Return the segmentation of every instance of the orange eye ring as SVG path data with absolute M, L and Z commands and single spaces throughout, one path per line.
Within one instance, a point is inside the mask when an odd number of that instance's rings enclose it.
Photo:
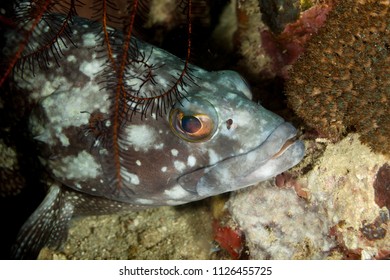
M 211 103 L 201 98 L 187 98 L 174 106 L 169 115 L 169 123 L 172 131 L 178 136 L 184 140 L 190 142 L 201 142 L 206 141 L 212 137 L 215 133 L 218 122 L 218 115 Z
M 171 111 L 170 118 L 170 122 L 171 128 L 176 135 L 185 140 L 191 142 L 200 142 L 209 139 L 213 132 L 214 128 L 213 122 L 209 116 L 205 114 L 185 115 L 183 112 L 176 108 Z

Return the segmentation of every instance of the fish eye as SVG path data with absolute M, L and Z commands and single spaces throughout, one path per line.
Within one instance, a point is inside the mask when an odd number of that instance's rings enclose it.
M 172 129 L 174 133 L 185 140 L 192 142 L 199 142 L 208 139 L 213 131 L 213 123 L 209 116 L 202 114 L 190 115 L 186 115 L 177 108 L 171 111 L 170 124 Z
M 191 98 L 193 99 L 187 99 L 174 106 L 170 113 L 169 120 L 170 126 L 172 130 L 176 135 L 185 140 L 191 142 L 202 142 L 211 138 L 215 134 L 217 122 L 217 115 L 213 106 L 208 101 L 197 99 Z

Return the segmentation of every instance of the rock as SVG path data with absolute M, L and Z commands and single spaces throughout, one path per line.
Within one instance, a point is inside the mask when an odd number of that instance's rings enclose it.
M 252 188 L 234 193 L 229 202 L 229 209 L 234 219 L 245 233 L 251 259 L 295 259 L 358 258 L 364 259 L 383 258 L 389 258 L 390 254 L 389 219 L 389 208 L 383 204 L 378 205 L 376 201 L 386 201 L 379 199 L 378 195 L 384 196 L 389 195 L 388 189 L 381 187 L 381 192 L 376 191 L 374 187 L 379 169 L 381 185 L 386 177 L 383 168 L 388 162 L 386 156 L 375 154 L 358 140 L 358 134 L 350 134 L 337 144 L 328 144 L 322 156 L 310 164 L 314 167 L 307 173 L 285 184 L 290 187 L 277 187 L 273 181 L 264 182 Z M 297 195 L 297 189 L 307 192 L 307 199 Z M 303 162 L 297 169 L 307 166 L 308 162 Z M 314 145 L 308 141 L 307 146 Z
M 164 207 L 137 212 L 122 213 L 113 215 L 95 216 L 80 218 L 74 221 L 69 231 L 68 239 L 61 250 L 42 249 L 38 259 L 210 259 L 212 240 L 211 216 L 206 205 L 202 203 L 195 204 L 178 207 Z

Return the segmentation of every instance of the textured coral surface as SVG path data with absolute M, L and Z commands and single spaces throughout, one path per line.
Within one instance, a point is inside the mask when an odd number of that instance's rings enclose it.
M 316 129 L 325 135 L 338 140 L 345 131 L 355 130 L 360 133 L 361 140 L 369 145 L 375 151 L 389 154 L 390 148 L 390 87 L 390 2 L 386 0 L 381 1 L 373 0 L 347 0 L 338 2 L 331 12 L 324 27 L 320 31 L 310 42 L 305 53 L 294 66 L 287 84 L 287 93 L 290 106 L 308 125 Z
M 257 186 L 234 194 L 229 203 L 229 208 L 234 218 L 239 224 L 246 235 L 251 258 L 258 259 L 285 259 L 352 258 L 367 259 L 389 257 L 390 243 L 390 237 L 389 208 L 377 203 L 378 189 L 376 181 L 382 168 L 387 162 L 385 156 L 373 154 L 368 147 L 360 143 L 357 134 L 351 134 L 337 144 L 329 144 L 320 158 L 316 160 L 314 168 L 304 175 L 298 176 L 298 180 L 291 180 L 282 188 L 278 187 L 271 181 L 261 183 Z M 295 169 L 300 171 L 308 162 L 303 162 Z M 317 143 L 308 141 L 306 146 L 313 146 Z M 304 190 L 306 195 L 302 196 L 298 190 Z M 382 196 L 387 197 L 388 193 L 381 192 Z

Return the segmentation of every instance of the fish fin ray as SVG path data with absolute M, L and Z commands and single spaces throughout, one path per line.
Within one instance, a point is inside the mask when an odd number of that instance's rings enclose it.
M 48 194 L 40 205 L 24 224 L 19 232 L 15 243 L 12 249 L 12 256 L 16 259 L 29 259 L 36 258 L 43 247 L 58 248 L 67 237 L 67 230 L 69 222 L 73 215 L 74 209 L 73 205 L 65 199 L 65 195 L 62 191 L 60 186 L 56 185 L 52 185 L 49 190 Z

